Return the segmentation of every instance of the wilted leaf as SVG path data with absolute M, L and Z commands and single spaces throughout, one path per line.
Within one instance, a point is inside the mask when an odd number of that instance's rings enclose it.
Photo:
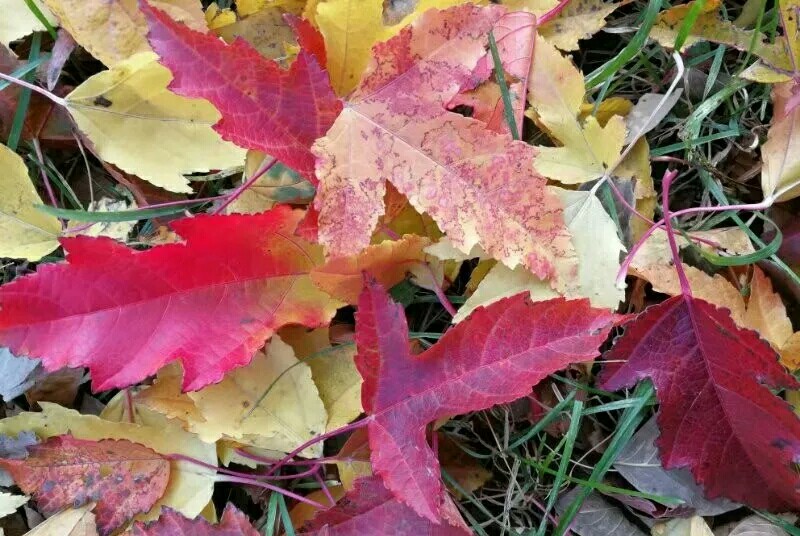
M 278 61 L 287 56 L 286 46 L 295 41 L 294 33 L 284 19 L 284 11 L 278 7 L 268 6 L 263 9 L 242 19 L 215 29 L 215 33 L 224 39 L 228 44 L 240 38 L 252 45 L 263 57 Z M 241 14 L 241 8 L 237 11 Z
M 174 221 L 172 226 L 186 241 L 138 252 L 109 239 L 81 237 L 62 239 L 70 262 L 43 266 L 36 275 L 20 278 L 0 288 L 0 342 L 16 352 L 42 358 L 44 366 L 51 371 L 65 366 L 89 366 L 95 390 L 131 385 L 155 373 L 161 366 L 176 359 L 181 361 L 185 372 L 183 388 L 189 391 L 220 380 L 225 372 L 249 362 L 254 352 L 281 326 L 294 323 L 315 327 L 326 324 L 339 305 L 312 284 L 307 273 L 322 261 L 319 249 L 292 235 L 302 214 L 283 205 L 261 215 L 204 216 Z M 114 336 L 112 329 L 123 330 Z
M 788 534 L 781 528 L 758 515 L 751 515 L 743 520 L 735 523 L 726 525 L 714 531 L 715 536 L 788 536 Z
M 654 383 L 661 406 L 658 418 L 661 434 L 657 442 L 664 467 L 670 469 L 688 467 L 709 498 L 726 497 L 753 507 L 779 511 L 795 510 L 799 502 L 797 493 L 798 475 L 791 464 L 800 457 L 800 423 L 787 404 L 772 393 L 769 388 L 797 388 L 800 384 L 779 365 L 774 351 L 753 332 L 737 328 L 727 311 L 689 296 L 676 296 L 647 309 L 632 322 L 607 355 L 608 360 L 622 360 L 622 363 L 608 363 L 598 383 L 602 389 L 615 390 L 631 386 L 641 379 L 650 378 Z
M 146 39 L 147 27 L 144 16 L 138 6 L 139 0 L 41 0 L 57 16 L 63 27 L 67 29 L 79 44 L 107 66 L 111 67 L 137 53 L 151 50 Z M 172 17 L 200 31 L 206 31 L 206 22 L 200 3 L 195 0 L 152 0 L 152 4 L 168 13 Z
M 0 348 L 0 395 L 4 401 L 8 402 L 22 394 L 33 385 L 35 378 L 33 374 L 39 364 L 38 360 L 15 356 L 6 348 Z
M 218 524 L 212 524 L 201 517 L 190 519 L 171 509 L 165 509 L 157 520 L 148 523 L 136 522 L 131 531 L 131 536 L 260 536 L 259 532 L 251 525 L 246 515 L 229 503 L 225 509 Z
M 484 53 L 486 33 L 503 12 L 495 6 L 483 8 L 464 6 L 441 12 L 430 10 L 392 40 L 374 47 L 375 61 L 328 134 L 316 142 L 317 174 L 321 184 L 314 204 L 319 210 L 319 238 L 333 257 L 355 254 L 368 245 L 369 238 L 382 212 L 387 179 L 420 211 L 428 213 L 457 247 L 467 254 L 477 243 L 488 253 L 510 266 L 522 264 L 541 277 L 558 277 L 556 284 L 564 287 L 570 280 L 560 276 L 574 269 L 574 257 L 558 199 L 545 189 L 545 179 L 531 171 L 535 152 L 530 146 L 487 130 L 481 122 L 446 111 L 445 106 L 471 74 L 471 67 Z
M 120 221 L 118 222 L 98 222 L 88 228 L 81 222 L 73 222 L 68 226 L 68 230 L 77 228 L 82 229 L 77 233 L 86 236 L 96 237 L 105 236 L 120 241 L 125 242 L 136 224 L 136 221 Z M 114 200 L 107 197 L 103 197 L 98 200 L 91 202 L 87 208 L 88 212 L 113 212 L 127 210 L 134 210 L 138 208 L 135 202 L 129 202 L 125 200 Z
M 750 283 L 750 294 L 744 319 L 744 325 L 757 331 L 761 337 L 767 340 L 776 350 L 780 350 L 787 342 L 793 334 L 793 329 L 784 304 L 779 294 L 773 290 L 771 281 L 758 266 L 754 266 L 752 279 Z
M 180 454 L 191 457 L 209 465 L 216 465 L 216 454 L 214 446 L 201 442 L 195 435 L 184 432 L 176 422 L 163 419 L 154 426 L 109 421 L 90 415 L 85 415 L 48 403 L 41 403 L 43 412 L 37 413 L 26 412 L 0 421 L 0 433 L 14 435 L 24 431 L 31 431 L 43 439 L 68 433 L 77 438 L 94 441 L 105 439 L 122 439 L 144 445 L 163 455 Z M 148 513 L 138 517 L 149 519 L 156 517 L 162 505 L 171 507 L 191 517 L 198 515 L 210 500 L 215 480 L 215 472 L 185 461 L 170 461 L 170 481 L 163 496 Z
M 0 17 L 0 44 L 8 46 L 10 42 L 24 37 L 33 32 L 47 30 L 44 26 L 28 7 L 25 0 L 0 0 L 0 12 L 4 13 L 4 17 Z M 38 7 L 49 21 L 54 24 L 56 19 L 43 4 L 41 0 L 33 0 L 34 5 Z
M 228 46 L 213 35 L 196 32 L 175 21 L 166 13 L 142 0 L 150 31 L 148 38 L 155 51 L 161 56 L 161 62 L 171 70 L 174 77 L 168 88 L 182 96 L 209 99 L 222 114 L 222 119 L 213 127 L 225 139 L 245 148 L 259 150 L 275 157 L 310 180 L 314 181 L 314 158 L 309 149 L 314 141 L 325 134 L 342 108 L 342 104 L 335 96 L 325 73 L 311 54 L 302 51 L 288 70 L 283 70 L 277 63 L 262 56 L 251 46 L 240 39 Z
M 620 452 L 614 464 L 614 468 L 639 491 L 665 497 L 677 498 L 683 501 L 683 506 L 691 508 L 699 515 L 704 516 L 718 515 L 741 506 L 724 499 L 709 500 L 705 498 L 703 489 L 697 484 L 689 471 L 685 469 L 677 469 L 667 470 L 662 467 L 655 442 L 660 433 L 655 418 L 652 418 L 637 432 Z
M 666 95 L 655 93 L 649 93 L 642 95 L 626 117 L 627 133 L 625 144 L 631 143 L 648 133 L 658 125 L 664 119 L 679 100 L 682 94 L 682 89 L 678 88 L 670 95 L 665 99 Z
M 95 516 L 91 511 L 95 505 L 92 502 L 80 508 L 64 510 L 50 517 L 30 531 L 24 536 L 98 536 L 96 527 Z
M 4 492 L 0 492 L 0 518 L 7 516 L 15 512 L 20 507 L 28 502 L 29 497 Z
M 356 481 L 354 489 L 348 492 L 333 508 L 319 512 L 312 520 L 304 525 L 299 534 L 321 536 L 349 536 L 355 534 L 391 534 L 397 536 L 467 536 L 473 533 L 466 527 L 456 507 L 448 496 L 444 496 L 442 509 L 446 512 L 442 520 L 435 523 L 416 514 L 413 510 L 396 499 L 384 486 L 379 477 L 365 477 Z
M 408 14 L 400 23 L 384 26 L 383 2 L 376 0 L 370 0 L 355 2 L 351 0 L 327 0 L 316 5 L 315 21 L 325 39 L 331 83 L 337 94 L 342 96 L 346 95 L 356 86 L 370 59 L 370 52 L 374 44 L 390 39 L 430 8 L 444 9 L 451 6 L 465 3 L 467 0 L 419 0 L 412 13 Z
M 28 175 L 28 169 L 20 156 L 4 145 L 0 145 L 0 193 L 0 257 L 22 258 L 36 262 L 59 246 L 57 239 L 61 231 L 61 225 L 57 219 L 34 208 L 34 206 L 43 204 Z
M 796 107 L 792 110 L 787 112 L 786 107 L 791 95 L 792 82 L 787 82 L 773 86 L 772 98 L 774 114 L 772 124 L 768 132 L 768 138 L 762 149 L 763 164 L 761 178 L 761 185 L 765 197 L 772 197 L 777 191 L 792 185 L 796 185 L 779 196 L 776 201 L 785 201 L 800 195 L 800 151 L 800 107 Z
M 561 143 L 561 147 L 538 147 L 539 153 L 534 163 L 535 169 L 544 176 L 569 185 L 587 182 L 602 177 L 619 158 L 626 136 L 625 118 L 613 115 L 602 127 L 595 117 L 589 116 L 582 123 L 578 118 L 584 98 L 583 77 L 571 61 L 543 38 L 539 38 L 536 43 L 528 91 L 528 97 L 539 121 L 544 125 L 550 135 Z
M 621 536 L 645 536 L 644 532 L 626 518 L 621 509 L 609 503 L 598 492 L 592 492 L 586 499 L 574 519 L 570 529 L 581 536 L 604 536 L 608 535 Z M 556 511 L 563 512 L 570 504 L 579 490 L 575 489 L 561 496 L 556 505 Z
M 610 312 L 591 308 L 586 300 L 569 302 L 562 299 L 533 303 L 524 295 L 518 295 L 477 310 L 466 320 L 450 330 L 432 347 L 419 356 L 411 356 L 407 333 L 407 325 L 402 307 L 392 301 L 380 285 L 370 280 L 360 298 L 356 323 L 357 366 L 363 378 L 362 403 L 369 419 L 368 426 L 373 469 L 395 496 L 432 521 L 438 520 L 442 489 L 438 461 L 426 441 L 425 432 L 427 424 L 439 418 L 486 408 L 524 396 L 541 378 L 574 362 L 591 361 L 597 354 L 597 347 L 606 338 L 614 318 Z
M 176 192 L 193 192 L 185 175 L 240 165 L 244 161 L 245 151 L 222 139 L 211 127 L 221 116 L 207 100 L 184 98 L 167 90 L 171 75 L 169 70 L 158 63 L 157 56 L 151 52 L 144 52 L 118 63 L 112 68 L 90 77 L 66 97 L 67 106 L 77 125 L 91 141 L 99 156 L 106 161 L 157 186 Z
M 552 44 L 562 50 L 569 51 L 578 50 L 578 41 L 592 36 L 606 25 L 605 18 L 622 4 L 604 0 L 573 0 L 567 4 L 563 10 L 555 19 L 542 25 L 539 29 L 539 34 Z
M 136 514 L 148 511 L 165 492 L 170 475 L 170 461 L 147 447 L 125 440 L 86 441 L 66 435 L 51 438 L 45 442 L 29 448 L 29 456 L 23 460 L 0 459 L 0 465 L 11 473 L 15 481 L 24 492 L 33 495 L 40 510 L 47 515 L 53 514 L 68 506 L 78 507 L 89 502 L 96 502 L 97 525 L 101 534 L 109 534 Z

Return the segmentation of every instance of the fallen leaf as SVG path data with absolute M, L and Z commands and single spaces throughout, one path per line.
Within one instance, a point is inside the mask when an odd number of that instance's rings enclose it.
M 689 518 L 679 518 L 656 524 L 651 531 L 651 536 L 715 536 L 702 517 L 695 515 Z
M 348 536 L 354 534 L 374 535 L 383 534 L 392 534 L 398 536 L 467 536 L 473 533 L 466 527 L 456 507 L 448 496 L 444 496 L 442 509 L 448 514 L 442 522 L 434 522 L 418 515 L 413 510 L 396 499 L 384 486 L 379 477 L 366 477 L 356 481 L 354 489 L 350 491 L 332 508 L 320 512 L 302 527 L 300 534 L 320 536 Z
M 25 536 L 97 536 L 95 517 L 91 511 L 94 506 L 93 502 L 78 508 L 65 510 L 50 517 L 27 533 Z
M 307 273 L 322 262 L 320 249 L 292 235 L 303 213 L 283 206 L 259 215 L 203 216 L 172 222 L 171 227 L 183 237 L 185 242 L 160 246 L 144 251 L 135 251 L 109 239 L 81 237 L 61 239 L 68 254 L 68 262 L 43 266 L 36 275 L 20 278 L 0 288 L 0 343 L 17 353 L 41 358 L 46 369 L 53 370 L 66 366 L 89 366 L 95 390 L 127 386 L 147 378 L 169 361 L 180 360 L 184 369 L 183 390 L 195 390 L 221 379 L 225 372 L 249 362 L 253 354 L 281 326 L 294 323 L 315 327 L 328 323 L 339 304 L 314 286 Z M 112 336 L 115 327 L 124 331 Z
M 159 187 L 176 192 L 193 192 L 185 175 L 240 165 L 244 161 L 245 151 L 223 140 L 211 127 L 221 116 L 209 102 L 178 96 L 167 89 L 171 76 L 170 71 L 158 63 L 158 57 L 152 52 L 144 52 L 120 62 L 110 69 L 90 77 L 66 97 L 66 104 L 79 129 L 90 139 L 100 158 Z
M 428 424 L 440 418 L 483 409 L 521 397 L 549 373 L 563 368 L 573 362 L 591 361 L 597 354 L 597 347 L 606 338 L 615 317 L 610 312 L 589 307 L 587 300 L 569 302 L 562 299 L 533 303 L 522 293 L 473 312 L 470 317 L 450 330 L 433 346 L 419 356 L 411 356 L 407 333 L 407 323 L 401 306 L 392 302 L 385 290 L 374 281 L 368 281 L 360 298 L 356 320 L 357 366 L 364 380 L 362 387 L 362 404 L 367 414 L 372 467 L 397 498 L 431 521 L 439 520 L 442 489 L 438 460 L 426 442 L 425 431 Z
M 579 49 L 578 40 L 587 39 L 602 29 L 606 24 L 605 18 L 624 3 L 620 2 L 616 3 L 603 0 L 574 0 L 569 2 L 557 17 L 541 26 L 538 31 L 549 43 L 564 51 L 573 51 Z
M 212 524 L 202 518 L 190 519 L 171 509 L 165 509 L 157 520 L 148 523 L 136 522 L 131 529 L 131 536 L 260 536 L 260 534 L 252 525 L 245 514 L 229 503 L 225 509 L 218 524 Z
M 780 295 L 773 290 L 771 281 L 758 266 L 754 266 L 752 279 L 750 283 L 750 294 L 747 304 L 747 308 L 744 318 L 744 325 L 755 330 L 777 350 L 781 350 L 793 334 L 793 329 L 784 304 Z
M 796 0 L 780 0 L 777 2 L 779 9 L 780 17 L 783 29 L 783 35 L 786 45 L 786 52 L 793 70 L 795 77 L 800 76 L 800 24 L 797 22 L 800 17 L 800 3 Z
M 614 468 L 639 491 L 655 495 L 680 499 L 683 507 L 691 508 L 698 516 L 715 516 L 739 508 L 738 504 L 721 498 L 711 501 L 705 498 L 703 489 L 697 484 L 689 471 L 685 469 L 664 470 L 659 457 L 656 442 L 659 435 L 659 430 L 655 418 L 652 418 L 638 430 L 627 444 L 623 447 L 614 463 Z
M 138 6 L 138 0 L 41 0 L 58 18 L 61 24 L 75 39 L 82 47 L 107 66 L 111 67 L 137 53 L 151 50 L 146 39 L 147 26 L 145 18 Z M 207 31 L 205 17 L 200 4 L 195 0 L 152 0 L 152 4 L 166 12 L 172 17 L 199 31 Z
M 25 459 L 28 455 L 28 447 L 38 444 L 38 440 L 33 432 L 23 431 L 13 436 L 9 436 L 5 434 L 0 434 L 0 458 L 13 459 Z
M 189 429 L 209 443 L 225 437 L 246 445 L 282 452 L 289 452 L 304 442 L 324 432 L 327 420 L 327 413 L 312 378 L 309 366 L 305 363 L 298 362 L 291 347 L 274 335 L 269 343 L 266 354 L 258 352 L 248 365 L 228 373 L 221 382 L 187 394 L 203 417 L 204 422 L 190 421 Z M 322 454 L 322 442 L 302 452 L 303 456 L 316 457 Z
M 714 531 L 715 536 L 788 536 L 788 534 L 781 528 L 758 515 L 753 514 L 741 521 L 726 525 Z
M 38 360 L 15 356 L 6 348 L 0 348 L 0 395 L 4 401 L 8 402 L 24 393 L 26 390 L 32 386 L 36 379 L 34 374 L 39 364 Z
M 528 145 L 487 130 L 481 122 L 446 111 L 445 106 L 471 74 L 471 65 L 484 55 L 486 34 L 503 12 L 495 6 L 482 8 L 466 5 L 443 11 L 430 10 L 394 38 L 374 48 L 375 61 L 327 135 L 314 145 L 320 188 L 314 203 L 319 212 L 319 238 L 331 256 L 351 256 L 365 247 L 382 212 L 387 179 L 420 212 L 427 212 L 460 250 L 467 254 L 479 242 L 485 251 L 511 267 L 523 264 L 542 278 L 558 277 L 554 284 L 565 287 L 569 282 L 560 275 L 574 272 L 574 257 L 558 199 L 545 189 L 546 180 L 531 171 L 535 151 Z
M 45 27 L 29 8 L 24 0 L 0 0 L 0 12 L 7 14 L 0 19 L 0 44 L 8 46 L 11 42 L 22 38 L 36 31 L 46 31 Z M 52 13 L 43 5 L 42 0 L 34 0 L 33 3 L 40 9 L 42 13 L 51 24 L 55 24 L 56 20 Z
M 431 242 L 426 238 L 414 235 L 405 235 L 398 240 L 384 242 L 369 246 L 356 256 L 331 258 L 322 266 L 311 272 L 311 280 L 320 288 L 338 300 L 355 305 L 363 285 L 363 272 L 372 273 L 383 286 L 391 287 L 403 280 L 413 267 L 425 262 L 425 249 Z
M 738 328 L 727 312 L 699 299 L 681 294 L 649 308 L 632 321 L 606 357 L 610 360 L 622 360 L 606 365 L 599 380 L 599 388 L 613 390 L 631 386 L 641 379 L 650 378 L 655 386 L 661 406 L 658 417 L 661 434 L 657 442 L 665 469 L 689 468 L 710 499 L 723 497 L 755 507 L 778 511 L 795 510 L 798 504 L 797 488 L 798 476 L 792 465 L 800 453 L 800 423 L 786 402 L 773 395 L 769 388 L 797 388 L 800 384 L 779 365 L 774 351 L 752 331 Z
M 308 179 L 314 181 L 314 158 L 309 149 L 315 140 L 324 135 L 342 109 L 342 104 L 335 96 L 325 73 L 311 54 L 302 51 L 288 70 L 284 70 L 275 62 L 261 56 L 257 50 L 240 39 L 228 46 L 212 35 L 199 33 L 175 21 L 166 13 L 141 0 L 150 29 L 148 37 L 152 46 L 161 57 L 160 62 L 170 69 L 174 77 L 168 88 L 181 96 L 209 99 L 222 114 L 222 119 L 213 127 L 223 138 L 245 148 L 258 150 L 273 156 Z
M 82 222 L 71 222 L 67 230 L 76 229 L 82 229 L 79 231 L 72 231 L 85 236 L 97 237 L 104 236 L 123 242 L 127 241 L 128 237 L 137 223 L 134 221 L 121 221 L 117 222 L 98 222 L 88 228 L 84 228 L 85 224 Z M 114 200 L 107 197 L 103 197 L 96 201 L 92 201 L 87 207 L 87 211 L 105 213 L 127 210 L 134 210 L 138 208 L 136 201 Z
M 7 516 L 16 512 L 16 510 L 28 502 L 29 497 L 20 495 L 16 495 L 4 492 L 0 492 L 0 518 Z
M 581 123 L 578 118 L 584 98 L 583 76 L 570 60 L 544 39 L 538 38 L 536 44 L 528 89 L 528 98 L 539 122 L 543 124 L 550 135 L 561 143 L 560 147 L 537 147 L 539 154 L 534 163 L 535 170 L 549 178 L 567 184 L 577 184 L 587 182 L 603 176 L 619 159 L 626 137 L 625 118 L 613 115 L 602 127 L 595 117 L 589 116 Z
M 426 11 L 432 8 L 443 9 L 466 2 L 466 0 L 419 0 L 413 11 L 396 24 L 384 26 L 384 11 L 383 2 L 376 0 L 359 1 L 347 0 L 327 0 L 316 5 L 315 22 L 324 36 L 328 58 L 328 68 L 332 85 L 337 94 L 341 96 L 347 95 L 358 83 L 370 60 L 370 51 L 375 44 L 388 40 L 398 34 L 400 30 L 418 18 Z
M 247 42 L 263 56 L 272 60 L 281 61 L 285 60 L 287 55 L 287 45 L 295 42 L 295 37 L 291 27 L 284 20 L 285 10 L 275 6 L 266 6 L 262 9 L 242 19 L 215 29 L 215 33 L 221 37 L 229 44 L 240 38 Z
M 307 362 L 328 415 L 328 419 L 325 432 L 334 430 L 356 419 L 363 411 L 361 403 L 361 388 L 362 380 L 355 365 L 354 359 L 356 350 L 355 345 L 347 344 L 328 348 L 315 354 Z
M 0 465 L 11 473 L 18 486 L 25 492 L 34 496 L 38 507 L 46 515 L 51 515 L 68 506 L 78 507 L 93 501 L 97 503 L 95 509 L 99 532 L 103 535 L 111 533 L 137 514 L 148 511 L 165 492 L 170 477 L 170 461 L 147 447 L 125 440 L 111 440 L 91 441 L 76 439 L 69 435 L 52 437 L 43 443 L 28 448 L 29 456 L 23 460 L 0 459 Z
M 176 422 L 163 419 L 150 421 L 150 425 L 132 424 L 128 422 L 115 422 L 90 415 L 82 415 L 75 411 L 45 402 L 41 404 L 43 411 L 36 413 L 24 412 L 0 421 L 0 434 L 16 435 L 21 432 L 32 432 L 43 439 L 68 434 L 78 439 L 93 441 L 108 439 L 125 440 L 143 445 L 163 455 L 178 454 L 190 457 L 210 465 L 216 465 L 216 454 L 214 446 L 202 442 L 194 435 L 182 430 Z M 170 464 L 170 479 L 163 497 L 145 514 L 141 514 L 135 519 L 154 519 L 162 506 L 171 507 L 190 517 L 198 516 L 211 498 L 216 478 L 215 472 L 190 462 L 172 460 Z
M 796 107 L 790 112 L 786 113 L 786 105 L 790 98 L 792 83 L 788 82 L 773 86 L 772 95 L 774 114 L 772 123 L 767 134 L 768 138 L 761 151 L 763 162 L 761 178 L 761 185 L 765 198 L 771 198 L 777 191 L 795 185 L 777 197 L 776 201 L 786 201 L 800 195 L 800 107 Z
M 61 231 L 61 225 L 56 218 L 38 210 L 33 206 L 43 204 L 28 175 L 28 169 L 20 156 L 4 145 L 0 145 L 0 168 L 4 172 L 0 174 L 0 189 L 3 193 L 0 197 L 0 257 L 22 258 L 36 262 L 59 247 L 57 239 Z
M 605 536 L 609 535 L 620 536 L 645 536 L 645 533 L 627 519 L 620 508 L 613 505 L 607 501 L 597 492 L 592 492 L 586 499 L 574 519 L 570 529 L 581 536 Z M 556 504 L 556 511 L 561 513 L 569 506 L 579 490 L 575 489 L 560 497 Z

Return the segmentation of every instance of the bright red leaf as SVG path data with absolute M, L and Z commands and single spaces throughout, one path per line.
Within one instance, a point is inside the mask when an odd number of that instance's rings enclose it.
M 339 304 L 312 284 L 308 273 L 322 262 L 321 249 L 293 235 L 303 212 L 280 206 L 260 215 L 201 216 L 179 220 L 170 225 L 186 242 L 159 246 L 146 251 L 136 251 L 110 239 L 81 237 L 62 239 L 68 263 L 41 265 L 36 273 L 0 287 L 0 346 L 7 346 L 17 354 L 40 358 L 48 371 L 67 366 L 89 366 L 96 391 L 130 385 L 142 380 L 170 361 L 181 360 L 184 369 L 183 390 L 195 390 L 221 379 L 225 372 L 248 363 L 257 349 L 279 328 L 290 323 L 316 327 L 327 324 Z
M 590 308 L 588 300 L 558 299 L 533 303 L 525 293 L 501 300 L 476 311 L 444 335 L 437 344 L 418 356 L 411 356 L 403 307 L 394 302 L 380 285 L 370 279 L 360 297 L 356 330 L 357 355 L 356 364 L 364 380 L 362 387 L 362 404 L 367 414 L 372 466 L 393 494 L 426 518 L 438 523 L 442 494 L 438 460 L 426 442 L 426 426 L 436 419 L 483 409 L 523 397 L 542 378 L 575 362 L 590 361 L 598 355 L 598 346 L 606 339 L 615 317 L 610 311 Z
M 464 524 L 456 507 L 449 497 L 444 497 L 443 510 L 447 511 L 447 517 L 451 522 L 436 524 L 425 518 L 418 516 L 412 509 L 395 499 L 378 477 L 368 477 L 357 480 L 354 489 L 345 495 L 333 508 L 320 512 L 302 528 L 301 534 L 320 536 L 382 536 L 386 535 L 405 536 L 468 536 L 473 534 Z
M 773 394 L 769 388 L 799 388 L 800 384 L 782 368 L 774 351 L 754 331 L 739 329 L 731 319 L 728 311 L 691 297 L 680 295 L 647 309 L 632 322 L 607 356 L 611 360 L 628 360 L 622 364 L 608 364 L 601 377 L 600 388 L 612 390 L 633 386 L 640 379 L 651 378 L 656 388 L 661 407 L 658 419 L 661 435 L 657 441 L 663 466 L 668 469 L 688 467 L 709 498 L 724 497 L 756 507 L 777 511 L 796 510 L 800 505 L 797 490 L 800 480 L 792 464 L 800 455 L 800 423 L 787 403 Z
M 148 38 L 151 45 L 161 58 L 160 62 L 172 71 L 174 78 L 168 88 L 182 96 L 204 98 L 213 103 L 223 116 L 214 128 L 222 137 L 242 147 L 259 150 L 277 158 L 309 179 L 314 181 L 314 158 L 310 151 L 313 141 L 325 134 L 343 107 L 332 89 L 327 75 L 312 54 L 302 51 L 287 71 L 277 63 L 264 57 L 246 41 L 238 39 L 229 46 L 213 35 L 197 32 L 174 20 L 165 13 L 140 0 L 141 9 L 147 20 L 150 30 Z M 301 34 L 301 43 L 306 35 Z
M 99 533 L 109 534 L 136 514 L 148 511 L 165 492 L 170 477 L 170 461 L 145 446 L 125 440 L 111 440 L 91 441 L 76 439 L 69 435 L 54 437 L 43 443 L 29 447 L 29 456 L 24 460 L 0 459 L 0 466 L 10 472 L 16 483 L 25 493 L 34 495 L 40 510 L 47 516 L 65 508 L 78 507 L 89 502 L 96 502 L 95 511 Z
M 246 515 L 229 503 L 225 509 L 218 524 L 212 524 L 201 517 L 190 519 L 171 509 L 164 509 L 157 520 L 146 524 L 139 521 L 133 525 L 131 532 L 132 536 L 260 536 L 259 532 L 252 526 Z

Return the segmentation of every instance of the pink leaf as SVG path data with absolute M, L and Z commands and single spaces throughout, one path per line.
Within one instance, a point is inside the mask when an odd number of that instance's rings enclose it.
M 227 504 L 218 524 L 212 524 L 201 517 L 194 519 L 188 519 L 172 509 L 165 509 L 157 520 L 146 524 L 138 521 L 132 528 L 132 536 L 260 536 L 259 532 L 251 525 L 245 514 L 235 508 L 232 504 Z

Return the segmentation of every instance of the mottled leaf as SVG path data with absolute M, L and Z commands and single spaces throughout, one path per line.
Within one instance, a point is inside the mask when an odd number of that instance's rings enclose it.
M 259 532 L 253 527 L 245 514 L 229 503 L 224 510 L 218 524 L 212 524 L 201 517 L 190 519 L 171 509 L 165 509 L 157 520 L 146 524 L 141 522 L 135 523 L 131 531 L 131 536 L 260 536 Z

